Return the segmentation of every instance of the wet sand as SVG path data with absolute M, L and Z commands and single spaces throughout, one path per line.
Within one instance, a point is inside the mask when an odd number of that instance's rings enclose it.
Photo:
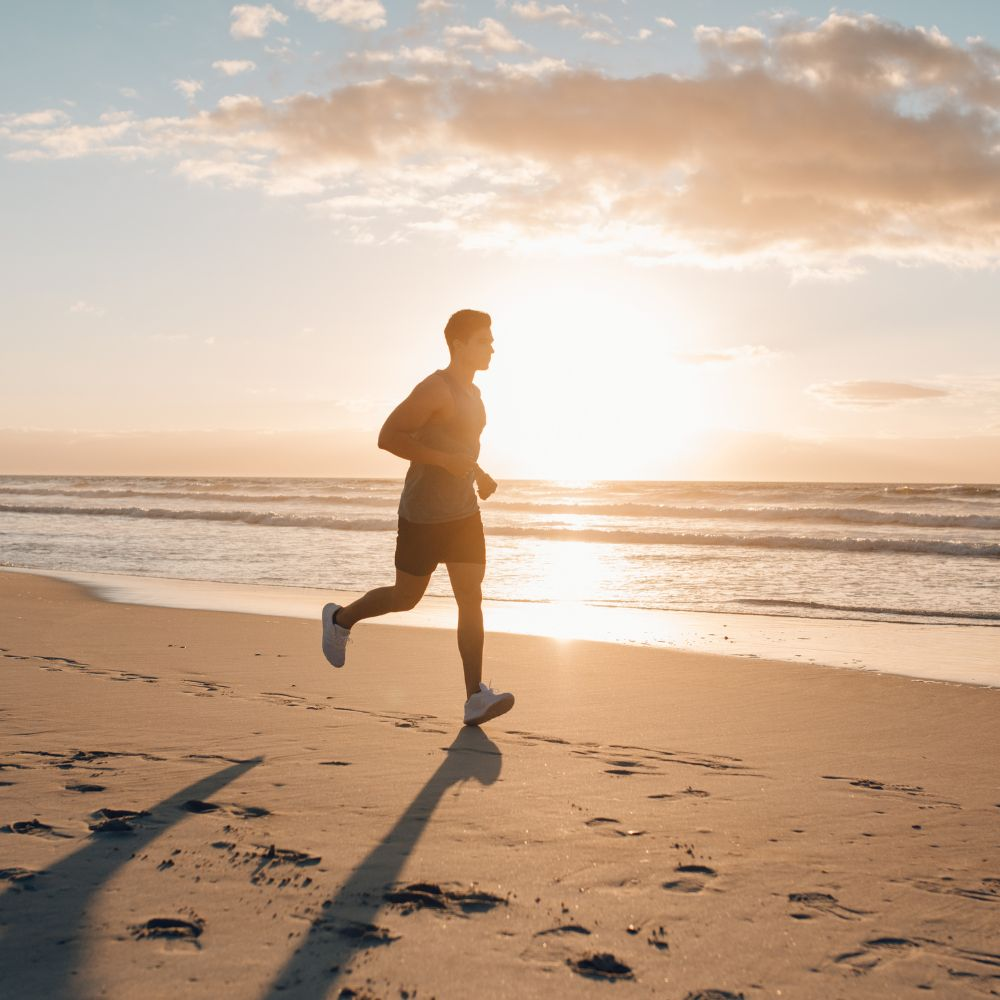
M 477 731 L 459 725 L 464 694 L 454 634 L 438 629 L 359 625 L 343 671 L 331 670 L 319 653 L 318 623 L 290 618 L 104 603 L 65 581 L 0 572 L 0 892 L 0 967 L 9 995 L 38 997 L 525 997 L 546 995 L 699 997 L 974 997 L 1000 994 L 1000 773 L 1000 690 L 769 660 L 503 634 L 488 635 L 484 676 L 518 695 L 514 711 Z

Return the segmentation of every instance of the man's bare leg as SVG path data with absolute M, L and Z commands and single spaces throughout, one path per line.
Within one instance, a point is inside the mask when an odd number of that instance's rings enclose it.
M 350 628 L 359 621 L 393 612 L 410 610 L 419 603 L 432 576 L 416 576 L 402 571 L 396 568 L 396 580 L 393 586 L 378 588 L 370 591 L 357 600 L 339 610 L 336 616 L 336 623 L 345 628 Z
M 463 665 L 467 696 L 478 692 L 482 676 L 482 664 L 484 637 L 482 606 L 482 585 L 486 565 L 473 563 L 447 563 L 447 569 L 458 608 L 458 646 Z

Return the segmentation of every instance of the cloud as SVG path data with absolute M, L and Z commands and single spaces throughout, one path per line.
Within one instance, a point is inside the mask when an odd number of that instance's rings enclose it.
M 323 97 L 304 94 L 269 104 L 224 105 L 213 112 L 85 126 L 62 120 L 45 125 L 0 118 L 0 137 L 21 160 L 91 155 L 165 156 L 174 162 L 247 162 L 262 191 L 278 191 L 283 179 L 307 177 L 306 189 L 323 183 L 326 195 L 386 198 L 380 238 L 432 231 L 469 245 L 568 253 L 607 252 L 650 263 L 679 262 L 715 267 L 776 263 L 800 274 L 856 274 L 872 259 L 988 267 L 1000 261 L 1000 52 L 979 41 L 960 45 L 931 30 L 908 28 L 868 16 L 833 15 L 811 27 L 789 20 L 762 31 L 703 27 L 698 36 L 707 62 L 700 73 L 619 77 L 547 64 L 545 60 L 473 70 L 461 62 L 466 53 L 499 54 L 522 51 L 527 46 L 496 20 L 445 28 L 446 48 L 404 47 L 384 59 L 420 65 L 420 75 L 338 85 Z
M 598 42 L 611 45 L 615 45 L 620 44 L 620 39 L 609 32 L 597 29 L 585 31 L 582 36 L 584 40 Z
M 250 60 L 217 60 L 212 63 L 212 68 L 226 76 L 232 77 L 256 69 L 256 64 Z
M 264 108 L 263 102 L 258 97 L 242 94 L 235 94 L 222 97 L 218 102 L 217 107 L 222 111 L 230 112 L 247 111 L 258 111 Z
M 743 26 L 728 31 L 715 27 L 700 25 L 694 29 L 694 38 L 704 53 L 717 59 L 734 58 L 759 60 L 766 52 L 768 47 L 766 35 L 757 28 Z
M 681 353 L 674 356 L 683 363 L 698 365 L 702 364 L 731 363 L 739 361 L 757 361 L 778 357 L 779 353 L 763 345 L 744 345 L 739 347 L 723 349 L 705 353 L 691 354 Z
M 548 57 L 543 57 L 531 62 L 514 64 L 510 63 L 500 63 L 497 67 L 498 71 L 508 78 L 538 78 L 547 74 L 558 72 L 569 72 L 569 67 L 565 60 Z
M 418 12 L 423 13 L 435 13 L 448 11 L 454 7 L 454 3 L 449 0 L 419 0 L 417 7 Z
M 140 97 L 139 93 L 136 89 L 128 87 L 121 87 L 119 90 L 120 95 L 128 99 L 136 99 Z
M 240 39 L 263 38 L 272 22 L 283 24 L 287 22 L 287 16 L 270 4 L 259 6 L 248 4 L 239 4 L 232 7 L 230 14 L 232 19 L 230 30 L 232 37 Z
M 202 81 L 190 79 L 178 79 L 173 82 L 174 89 L 180 93 L 189 101 L 193 101 L 196 95 L 203 89 L 203 85 Z
M 367 31 L 383 27 L 386 23 L 386 11 L 380 0 L 296 0 L 296 6 L 308 11 L 322 21 L 331 21 Z
M 447 50 L 431 46 L 423 46 L 411 47 L 403 45 L 397 50 L 368 49 L 358 52 L 349 53 L 348 58 L 351 63 L 359 63 L 373 65 L 397 63 L 428 68 L 441 67 L 459 68 L 472 66 L 470 60 L 451 49 Z
M 294 57 L 293 43 L 291 38 L 284 36 L 279 36 L 276 40 L 276 45 L 264 45 L 264 52 L 284 61 L 291 61 Z
M 77 314 L 101 317 L 106 314 L 106 309 L 102 306 L 97 305 L 84 300 L 78 300 L 70 306 L 67 311 L 71 314 Z
M 830 405 L 858 409 L 882 408 L 920 400 L 946 397 L 952 394 L 948 388 L 938 388 L 905 382 L 859 380 L 850 381 L 819 383 L 809 386 L 807 391 Z
M 564 27 L 579 26 L 585 23 L 584 19 L 564 4 L 540 4 L 535 0 L 528 0 L 528 2 L 515 2 L 511 4 L 510 11 L 513 16 L 532 22 L 539 22 L 552 21 Z
M 466 26 L 449 26 L 444 29 L 446 43 L 465 49 L 484 53 L 491 52 L 511 53 L 528 49 L 527 44 L 513 36 L 506 26 L 492 18 L 482 18 L 478 27 Z
M 58 125 L 68 122 L 70 118 L 65 112 L 59 109 L 46 109 L 38 111 L 21 114 L 0 115 L 0 123 L 13 128 L 22 128 L 26 127 Z
M 665 28 L 672 29 L 676 27 L 676 23 L 672 18 L 660 16 L 655 18 L 656 22 Z

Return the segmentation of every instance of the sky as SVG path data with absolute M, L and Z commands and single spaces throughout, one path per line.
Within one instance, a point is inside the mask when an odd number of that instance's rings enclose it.
M 0 267 L 4 276 L 0 308 L 0 474 L 402 476 L 406 464 L 375 447 L 380 423 L 419 380 L 448 362 L 442 327 L 459 307 L 490 312 L 497 353 L 478 380 L 489 412 L 480 464 L 498 478 L 998 482 L 1000 471 L 1000 5 L 972 0 L 774 7 L 737 0 L 661 2 L 650 0 L 278 0 L 268 3 L 31 0 L 0 5 Z

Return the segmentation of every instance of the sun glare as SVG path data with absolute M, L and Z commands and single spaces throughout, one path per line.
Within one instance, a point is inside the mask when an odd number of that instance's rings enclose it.
M 698 374 L 675 359 L 682 332 L 675 328 L 676 318 L 669 315 L 649 315 L 633 304 L 620 301 L 612 291 L 574 290 L 537 296 L 495 318 L 498 351 L 491 369 L 483 381 L 490 411 L 489 449 L 533 479 L 596 479 L 660 477 L 695 448 L 713 408 Z

